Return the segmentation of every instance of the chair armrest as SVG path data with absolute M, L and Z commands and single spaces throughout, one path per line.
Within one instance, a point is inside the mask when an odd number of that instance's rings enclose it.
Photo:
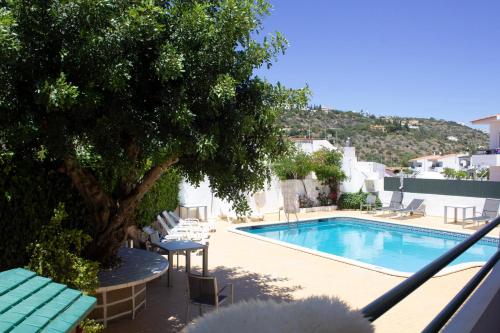
M 180 219 L 180 221 L 193 222 L 200 222 L 200 220 L 196 218 L 183 218 L 185 219 Z
M 232 283 L 228 283 L 218 291 L 217 296 L 219 296 L 223 290 L 224 290 L 229 287 L 229 290 L 231 302 L 232 304 L 234 301 L 234 284 Z

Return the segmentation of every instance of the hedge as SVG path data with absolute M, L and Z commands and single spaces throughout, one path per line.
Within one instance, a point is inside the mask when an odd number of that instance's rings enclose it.
M 360 192 L 356 193 L 342 193 L 338 200 L 337 205 L 339 210 L 346 209 L 360 209 L 360 204 L 366 202 L 367 197 L 369 193 L 365 192 Z M 382 204 L 379 198 L 377 196 L 376 203 L 377 207 L 381 207 L 383 205 Z

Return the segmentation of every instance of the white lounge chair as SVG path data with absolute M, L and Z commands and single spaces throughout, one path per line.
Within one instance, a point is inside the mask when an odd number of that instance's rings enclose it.
M 185 233 L 187 239 L 202 243 L 207 243 L 210 237 L 209 233 L 195 226 L 178 226 L 172 227 L 172 221 L 170 216 L 165 220 L 158 214 L 157 220 L 159 224 L 171 234 L 181 234 Z
M 186 229 L 194 233 L 201 233 L 208 234 L 209 232 L 208 226 L 204 225 L 200 225 L 199 221 L 195 219 L 191 219 L 187 220 L 177 221 L 166 211 L 161 214 L 164 220 L 170 228 L 175 229 L 180 228 L 178 229 L 186 230 Z
M 189 218 L 183 219 L 178 216 L 175 212 L 167 212 L 168 216 L 169 214 L 177 225 L 195 225 L 209 232 L 217 231 L 216 230 L 216 226 L 214 222 L 203 222 L 197 219 L 193 218 Z M 164 210 L 163 214 L 165 214 L 166 213 Z

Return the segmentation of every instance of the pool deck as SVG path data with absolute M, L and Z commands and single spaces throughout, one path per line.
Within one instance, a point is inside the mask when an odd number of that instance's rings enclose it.
M 211 235 L 209 250 L 209 269 L 211 274 L 217 276 L 220 287 L 229 281 L 235 284 L 235 302 L 253 298 L 288 301 L 315 295 L 329 295 L 339 297 L 354 307 L 361 308 L 399 283 L 404 279 L 310 254 L 238 234 L 228 231 L 236 225 L 226 222 L 218 222 L 217 231 Z M 375 322 L 376 332 L 418 332 L 438 313 L 479 269 L 473 268 L 432 279 Z M 148 303 L 146 309 L 138 313 L 135 320 L 125 319 L 110 324 L 105 332 L 176 332 L 184 326 L 186 298 L 186 284 L 184 272 L 174 270 L 172 283 L 173 287 L 167 289 L 165 277 L 153 281 L 148 284 Z M 307 219 L 319 217 L 349 216 L 402 224 L 468 233 L 474 232 L 477 227 L 470 225 L 463 230 L 462 225 L 450 223 L 445 225 L 442 218 L 432 217 L 405 218 L 401 219 L 382 215 L 362 214 L 352 211 L 339 211 L 298 214 L 300 219 Z M 194 255 L 191 263 L 194 268 L 200 270 L 202 262 L 201 257 Z M 279 220 L 277 214 L 265 215 L 265 223 Z M 500 228 L 496 228 L 489 236 L 498 237 Z M 197 314 L 197 310 L 193 308 L 193 319 Z M 251 225 L 245 222 L 237 226 Z M 184 261 L 180 256 L 181 269 Z

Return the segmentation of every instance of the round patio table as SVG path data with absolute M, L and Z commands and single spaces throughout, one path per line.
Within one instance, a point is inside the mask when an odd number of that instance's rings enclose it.
M 123 263 L 117 269 L 101 270 L 98 275 L 100 287 L 96 290 L 97 304 L 90 317 L 102 322 L 106 327 L 109 320 L 125 317 L 131 317 L 133 320 L 137 311 L 142 307 L 146 308 L 146 294 L 147 282 L 159 277 L 166 272 L 169 266 L 168 260 L 156 253 L 139 249 L 129 248 L 120 248 L 118 255 Z

